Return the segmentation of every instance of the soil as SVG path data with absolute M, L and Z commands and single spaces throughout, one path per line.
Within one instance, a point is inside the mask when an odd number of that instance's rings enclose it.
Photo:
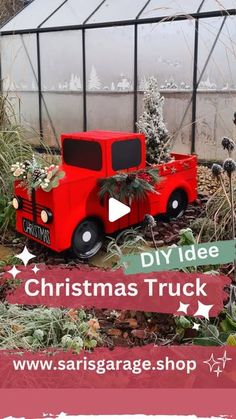
M 13 253 L 13 250 L 11 248 L 1 245 L 0 246 L 0 261 L 5 260 L 11 257 Z
M 102 336 L 103 345 L 112 349 L 114 346 L 122 346 L 126 347 L 141 346 L 150 343 L 161 345 L 180 344 L 178 336 L 176 334 L 174 316 L 156 313 L 152 313 L 109 310 L 95 310 L 85 310 L 90 314 L 97 318 L 101 327 L 100 331 Z M 201 216 L 207 197 L 202 195 L 197 202 L 189 206 L 186 212 L 180 219 L 168 221 L 164 219 L 159 219 L 154 230 L 154 234 L 157 246 L 160 247 L 178 243 L 180 230 L 189 227 L 192 221 Z M 22 251 L 22 246 L 26 244 L 31 252 L 37 256 L 37 263 L 47 263 L 47 265 L 64 264 L 72 266 L 82 262 L 74 258 L 70 252 L 65 252 L 57 254 L 31 241 L 25 241 L 25 238 L 17 237 L 8 237 L 8 246 L 4 247 L 0 245 L 0 260 L 5 255 L 16 254 Z M 97 268 L 109 269 L 111 267 L 104 265 L 104 257 L 106 254 L 106 245 L 102 250 L 89 264 L 84 262 L 84 269 L 90 269 L 91 265 Z M 153 248 L 153 243 L 151 233 L 147 232 L 145 237 L 149 245 Z M 4 298 L 6 290 L 0 286 L 0 301 Z M 196 336 L 196 331 L 189 330 L 190 335 L 189 337 Z M 223 267 L 222 271 L 227 274 L 228 267 Z
M 100 326 L 100 333 L 102 337 L 102 345 L 110 348 L 111 349 L 116 346 L 128 347 L 141 346 L 151 343 L 158 345 L 166 345 L 175 343 L 179 343 L 175 331 L 175 324 L 173 316 L 169 315 L 156 313 L 134 312 L 128 311 L 94 310 L 93 315 L 98 319 Z
M 168 245 L 177 244 L 179 240 L 179 236 L 180 230 L 191 227 L 192 222 L 201 216 L 203 211 L 204 205 L 207 200 L 203 195 L 197 202 L 192 204 L 188 206 L 188 208 L 185 213 L 181 218 L 174 220 L 168 220 L 159 218 L 157 221 L 157 225 L 154 229 L 154 235 L 157 248 Z M 146 232 L 145 237 L 149 239 L 148 244 L 153 245 L 151 232 Z

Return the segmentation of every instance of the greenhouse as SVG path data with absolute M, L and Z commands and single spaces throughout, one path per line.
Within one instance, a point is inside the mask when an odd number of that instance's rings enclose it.
M 65 394 L 71 394 L 81 408 L 81 400 L 88 403 L 80 414 L 109 417 L 115 405 L 111 399 L 111 389 L 117 400 L 116 416 L 130 412 L 143 418 L 152 415 L 157 418 L 181 416 L 209 417 L 209 403 L 199 403 L 186 409 L 191 389 L 200 390 L 206 400 L 206 391 L 236 389 L 236 27 L 236 0 L 0 0 L 0 342 L 0 388 L 35 390 L 41 410 L 34 414 L 22 412 L 22 398 L 19 412 L 4 411 L 0 418 L 27 417 L 58 419 L 79 417 L 70 400 L 63 407 L 59 406 Z M 233 417 L 228 400 L 223 394 L 210 417 Z M 86 395 L 84 391 L 97 390 L 98 403 Z M 57 405 L 46 394 L 45 389 L 56 391 Z M 164 407 L 160 406 L 164 389 L 168 391 Z M 102 406 L 101 397 L 106 389 L 110 391 Z M 126 390 L 122 401 L 114 391 Z M 145 390 L 143 398 L 133 392 Z M 178 409 L 174 411 L 174 390 Z M 144 398 L 144 408 L 136 403 Z M 44 396 L 49 402 L 48 406 L 42 404 Z M 151 409 L 150 400 L 154 401 L 156 409 Z M 216 398 L 210 395 L 214 408 Z M 38 396 L 40 388 L 45 394 Z
M 35 144 L 40 146 L 39 139 L 54 148 L 60 149 L 60 133 L 65 132 L 83 131 L 99 129 L 135 132 L 136 125 L 143 108 L 143 95 L 150 75 L 157 78 L 160 91 L 165 98 L 164 111 L 165 121 L 174 141 L 174 150 L 186 153 L 197 153 L 202 160 L 220 159 L 222 154 L 220 143 L 222 136 L 233 136 L 232 120 L 236 105 L 236 0 L 87 0 L 33 0 L 19 13 L 1 28 L 1 68 L 2 92 L 7 95 L 17 118 L 21 124 L 35 131 Z

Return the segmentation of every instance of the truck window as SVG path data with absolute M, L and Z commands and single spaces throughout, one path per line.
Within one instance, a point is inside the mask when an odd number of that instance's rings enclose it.
M 140 165 L 142 157 L 141 143 L 139 139 L 133 139 L 129 140 L 125 140 L 114 142 L 112 145 L 112 167 L 113 171 L 126 169 L 138 166 Z
M 98 143 L 93 141 L 79 140 L 69 139 L 65 139 L 63 145 L 63 154 L 64 162 L 69 165 L 81 168 L 88 169 L 96 171 L 100 171 L 102 168 L 102 152 L 101 145 Z

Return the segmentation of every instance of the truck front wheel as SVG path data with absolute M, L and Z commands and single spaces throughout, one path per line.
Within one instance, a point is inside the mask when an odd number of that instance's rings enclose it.
M 180 189 L 176 189 L 170 196 L 167 205 L 167 212 L 166 214 L 168 218 L 177 218 L 181 217 L 184 213 L 187 207 L 188 203 L 188 199 L 186 194 L 184 190 Z
M 72 248 L 77 257 L 81 259 L 87 259 L 93 256 L 99 251 L 102 246 L 103 242 L 103 231 L 102 227 L 99 222 L 93 219 L 87 219 L 80 223 L 77 227 L 74 233 L 72 240 Z

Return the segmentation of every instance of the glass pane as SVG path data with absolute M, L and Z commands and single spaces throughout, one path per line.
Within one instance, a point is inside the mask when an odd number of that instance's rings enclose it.
M 83 119 L 82 68 L 82 40 L 81 31 L 70 31 L 66 32 L 62 32 L 46 33 L 40 34 L 42 87 L 44 103 L 43 110 L 43 127 L 47 143 L 54 146 L 57 146 L 61 143 L 57 143 L 55 137 L 59 138 L 62 132 L 82 131 L 83 127 Z
M 142 147 L 140 139 L 135 139 L 117 141 L 112 144 L 112 168 L 114 171 L 127 169 L 130 168 L 134 168 L 140 165 L 142 160 Z
M 81 24 L 85 21 L 101 2 L 101 0 L 90 0 L 86 2 L 83 0 L 69 0 L 48 20 L 45 23 L 42 27 L 50 27 L 63 26 Z
M 33 144 L 39 144 L 39 124 L 38 97 L 38 93 L 30 92 L 10 92 L 8 95 L 9 105 L 8 109 L 9 111 L 9 115 L 13 124 L 17 121 L 26 128 L 26 137 L 28 141 Z
M 67 164 L 75 167 L 87 169 L 95 171 L 99 171 L 103 168 L 102 149 L 101 144 L 95 141 L 77 140 L 72 138 L 70 139 L 66 138 L 63 143 L 63 152 L 64 162 Z
M 189 1 L 183 0 L 152 0 L 145 9 L 139 18 L 148 18 L 162 16 L 173 16 L 177 14 L 185 15 L 186 14 L 197 12 L 198 9 L 201 3 L 201 0 L 187 0 Z
M 37 91 L 37 59 L 36 36 L 32 34 L 30 35 L 19 35 L 5 36 L 1 38 L 1 59 L 2 69 L 3 91 Z
M 48 92 L 43 94 L 43 129 L 45 141 L 49 146 L 54 146 L 59 148 L 61 144 L 60 141 L 60 137 L 62 133 L 79 132 L 83 131 L 83 98 L 81 93 L 74 94 L 59 92 Z
M 104 90 L 119 91 L 133 91 L 134 55 L 134 32 L 133 27 L 112 27 L 114 28 L 96 29 L 90 29 L 86 31 L 86 49 L 87 71 L 87 90 L 90 91 Z
M 2 31 L 14 31 L 28 29 L 33 29 L 38 27 L 53 11 L 57 9 L 58 6 L 62 4 L 63 0 L 35 0 L 31 3 L 18 14 L 8 23 L 3 27 Z
M 126 131 L 133 131 L 133 94 L 131 93 L 108 92 L 106 93 L 100 92 L 102 93 L 89 93 L 87 99 L 88 130 L 103 130 Z
M 235 135 L 233 120 L 233 114 L 236 108 L 236 93 L 220 92 L 221 93 L 213 92 L 207 92 L 199 91 L 197 98 L 197 128 L 196 151 L 200 158 L 210 160 L 221 160 L 227 157 L 226 151 L 223 155 L 222 150 L 221 141 L 224 135 L 234 139 Z
M 199 89 L 204 90 L 229 90 L 236 89 L 236 17 L 228 17 L 221 32 L 218 40 L 210 58 L 199 85 Z M 208 57 L 211 52 L 212 46 L 215 40 L 222 22 L 222 18 L 213 18 L 211 19 L 204 19 L 200 21 L 199 32 L 199 59 L 198 78 L 201 75 Z
M 204 4 L 201 11 L 205 12 L 206 11 L 222 10 L 227 9 L 235 9 L 236 7 L 236 0 L 205 0 Z
M 236 96 L 235 92 L 236 86 L 236 17 L 227 17 L 227 19 L 201 79 L 198 90 L 197 105 L 197 133 L 196 150 L 200 157 L 211 160 L 214 159 L 222 159 L 222 155 L 221 140 L 223 136 L 233 136 L 233 113 L 236 106 Z M 200 21 L 199 32 L 199 67 L 198 78 L 202 74 L 207 58 L 208 58 L 222 22 L 222 18 L 213 18 Z
M 88 22 L 89 23 L 99 22 L 116 21 L 124 20 L 135 19 L 145 4 L 146 0 L 107 0 L 92 17 Z
M 62 92 L 67 91 L 82 91 L 82 38 L 81 31 L 68 31 L 62 32 L 44 33 L 40 34 L 41 58 L 41 66 L 42 88 L 43 91 L 58 91 Z
M 164 120 L 167 127 L 172 138 L 173 146 L 173 151 L 180 153 L 191 153 L 191 129 L 192 125 L 191 121 L 192 117 L 192 111 L 191 98 L 192 94 L 189 92 L 176 92 L 164 92 L 163 95 L 165 97 L 164 108 Z M 138 118 L 143 112 L 143 93 L 139 92 L 138 103 Z
M 86 47 L 87 69 L 87 89 L 88 125 L 89 129 L 133 130 L 133 96 L 132 92 L 133 88 L 134 60 L 134 32 L 133 27 L 114 27 L 116 28 L 94 29 L 86 30 Z
M 193 68 L 194 38 L 195 28 L 193 20 L 185 20 L 187 21 L 159 23 L 150 25 L 139 25 L 138 42 L 138 57 L 139 83 L 138 87 L 141 91 L 145 90 L 146 81 L 151 76 L 155 76 L 158 80 L 160 89 L 165 90 L 188 90 L 192 88 Z

